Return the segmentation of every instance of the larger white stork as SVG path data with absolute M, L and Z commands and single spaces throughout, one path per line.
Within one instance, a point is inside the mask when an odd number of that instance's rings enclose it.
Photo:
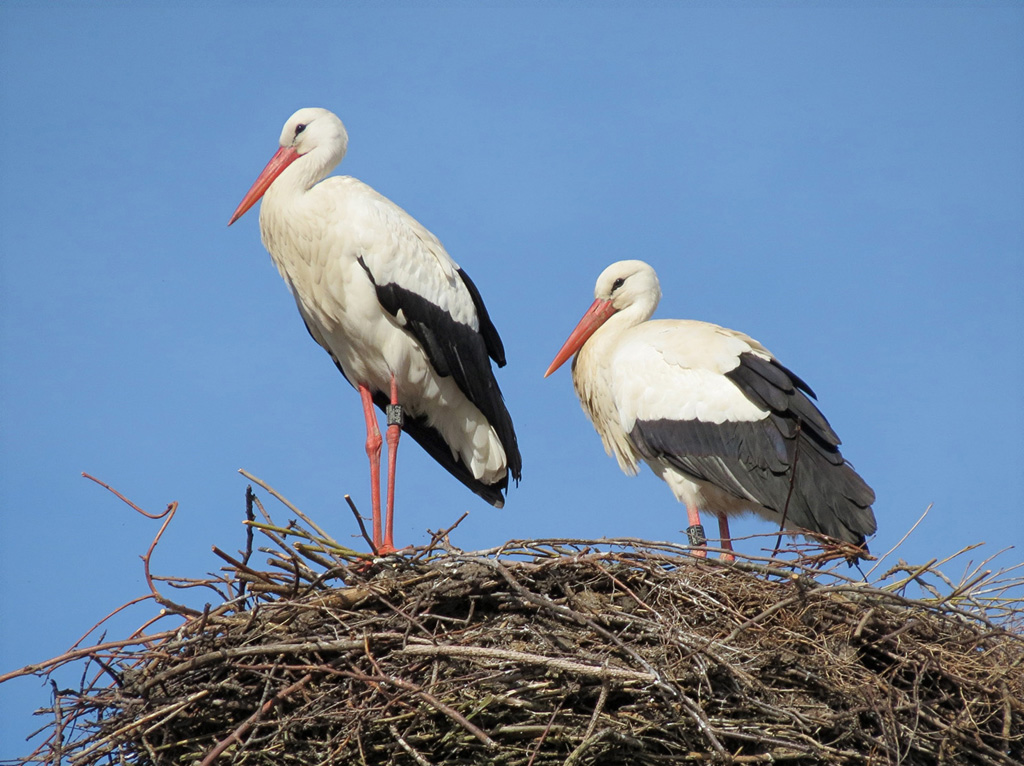
M 812 401 L 813 391 L 758 342 L 744 334 L 712 324 L 688 320 L 650 320 L 662 294 L 654 269 L 640 260 L 614 262 L 597 279 L 594 302 L 551 363 L 545 378 L 576 353 L 572 368 L 574 386 L 585 411 L 606 447 L 625 473 L 635 475 L 643 459 L 687 508 L 692 545 L 704 544 L 698 511 L 706 510 L 718 516 L 723 549 L 732 550 L 727 516 L 749 510 L 789 529 L 807 530 L 861 546 L 876 529 L 873 492 L 838 451 L 840 440 Z
M 451 258 L 436 237 L 402 209 L 355 178 L 344 176 L 325 178 L 346 154 L 348 137 L 341 119 L 326 109 L 304 107 L 291 116 L 282 128 L 280 147 L 231 216 L 230 226 L 261 198 L 260 225 L 262 240 L 294 297 L 311 337 L 329 353 L 340 371 L 361 395 L 367 430 L 366 450 L 370 460 L 374 547 L 379 553 L 393 552 L 393 514 L 395 462 L 400 431 L 405 430 L 442 466 L 490 504 L 501 508 L 509 477 L 520 480 L 521 460 L 514 428 L 488 359 L 505 365 L 504 348 L 475 285 Z M 382 535 L 379 482 L 382 441 L 373 405 L 387 412 L 388 482 L 386 526 Z

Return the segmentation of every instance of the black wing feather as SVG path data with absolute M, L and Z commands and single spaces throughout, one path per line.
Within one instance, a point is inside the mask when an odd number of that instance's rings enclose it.
M 474 283 L 466 272 L 460 268 L 458 272 L 470 294 L 477 312 L 480 328 L 480 333 L 484 339 L 485 345 L 490 356 L 500 368 L 506 366 L 505 352 L 499 335 L 489 316 L 481 295 Z
M 877 527 L 871 507 L 875 494 L 839 452 L 840 439 L 809 397 L 814 394 L 802 380 L 774 360 L 767 360 L 753 353 L 743 353 L 737 368 L 725 374 L 751 401 L 769 413 L 762 421 L 711 423 L 695 420 L 659 420 L 637 421 L 630 436 L 644 458 L 661 458 L 694 478 L 706 481 L 742 500 L 751 500 L 781 516 L 785 511 L 787 526 L 800 527 L 860 545 Z
M 505 362 L 503 345 L 475 286 L 462 270 L 458 272 L 476 307 L 480 331 L 456 320 L 448 312 L 415 292 L 395 283 L 378 283 L 364 260 L 360 258 L 359 262 L 373 283 L 379 303 L 393 317 L 405 319 L 404 329 L 418 341 L 436 372 L 443 377 L 450 376 L 467 397 L 482 413 L 494 429 L 505 451 L 509 470 L 517 483 L 521 475 L 521 458 L 513 425 L 491 366 L 489 356 L 502 366 Z M 436 453 L 424 444 L 424 448 L 444 465 Z M 460 476 L 447 465 L 453 475 Z

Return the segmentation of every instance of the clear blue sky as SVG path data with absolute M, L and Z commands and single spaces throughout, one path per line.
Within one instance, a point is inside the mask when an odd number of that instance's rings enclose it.
M 470 509 L 454 541 L 469 550 L 515 538 L 628 536 L 680 540 L 685 512 L 649 470 L 632 479 L 621 474 L 578 407 L 567 370 L 542 380 L 546 366 L 590 301 L 596 275 L 614 259 L 643 258 L 658 270 L 665 295 L 657 316 L 705 319 L 750 333 L 813 386 L 850 459 L 877 492 L 875 552 L 886 552 L 931 503 L 931 515 L 900 555 L 919 563 L 979 541 L 1005 565 L 1022 562 L 1024 433 L 1024 7 L 1019 3 L 926 6 L 764 4 L 759 8 L 610 4 L 597 9 L 448 5 L 426 9 L 358 4 L 183 4 L 186 8 L 4 2 L 0 7 L 0 347 L 3 369 L 0 384 L 0 672 L 60 653 L 101 615 L 145 590 L 139 558 L 157 529 L 79 473 L 87 470 L 153 511 L 179 500 L 179 516 L 153 560 L 156 573 L 197 577 L 220 566 L 209 546 L 235 550 L 244 544 L 243 466 L 271 483 L 340 538 L 355 531 L 342 494 L 369 510 L 363 423 L 358 398 L 308 335 L 260 240 L 255 210 L 228 230 L 228 217 L 274 150 L 283 121 L 300 106 L 324 106 L 340 114 L 350 133 L 350 153 L 341 168 L 390 197 L 436 233 L 481 289 L 509 354 L 499 379 L 520 435 L 525 477 L 500 512 L 481 502 L 406 440 L 399 455 L 396 542 L 420 543 Z M 0 758 L 26 754 L 31 710 L 49 703 L 48 686 L 31 678 L 0 686 Z M 151 604 L 113 625 L 121 636 L 154 612 Z M 767 529 L 751 521 L 733 526 L 738 535 Z

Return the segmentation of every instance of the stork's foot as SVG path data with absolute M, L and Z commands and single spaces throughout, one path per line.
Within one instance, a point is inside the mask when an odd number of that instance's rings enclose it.
M 401 549 L 397 549 L 393 546 L 386 546 L 382 545 L 373 550 L 371 556 L 364 559 L 353 566 L 353 571 L 364 577 L 369 577 L 384 568 L 393 568 L 411 560 L 406 557 L 414 552 L 411 545 Z

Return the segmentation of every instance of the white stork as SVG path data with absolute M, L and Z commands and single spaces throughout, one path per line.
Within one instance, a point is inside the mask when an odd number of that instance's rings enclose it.
M 361 394 L 367 432 L 366 451 L 370 460 L 374 547 L 379 554 L 393 552 L 393 512 L 395 463 L 400 430 L 406 431 L 444 468 L 492 505 L 502 507 L 509 477 L 520 480 L 521 460 L 514 429 L 489 361 L 505 366 L 504 347 L 473 281 L 452 259 L 435 236 L 402 209 L 354 177 L 326 177 L 346 154 L 348 136 L 342 121 L 328 109 L 304 108 L 291 115 L 281 132 L 280 147 L 231 216 L 230 226 L 261 198 L 260 225 L 262 240 L 293 296 L 311 337 L 328 352 L 343 375 Z M 379 484 L 381 439 L 373 404 L 387 413 L 388 477 L 386 526 L 382 534 Z
M 545 378 L 576 353 L 572 368 L 574 386 L 584 410 L 601 437 L 607 452 L 616 458 L 623 472 L 635 476 L 643 459 L 687 508 L 691 545 L 704 545 L 699 510 L 717 515 L 723 549 L 732 550 L 727 516 L 749 510 L 789 529 L 805 530 L 854 544 L 866 552 L 865 536 L 875 533 L 874 493 L 839 452 L 840 440 L 810 398 L 815 395 L 802 380 L 777 361 L 767 349 L 747 335 L 712 324 L 689 320 L 650 320 L 662 295 L 655 271 L 643 261 L 630 260 L 613 263 L 597 279 L 594 301 L 546 371 Z

